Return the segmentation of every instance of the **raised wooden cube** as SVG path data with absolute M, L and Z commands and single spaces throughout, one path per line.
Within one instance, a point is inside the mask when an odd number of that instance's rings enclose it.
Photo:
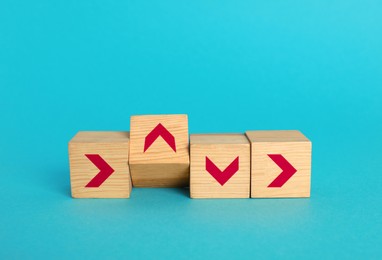
M 190 153 L 191 157 L 190 172 L 190 194 L 191 198 L 249 198 L 250 188 L 250 145 L 248 140 L 244 134 L 192 134 L 190 137 Z
M 78 132 L 69 143 L 70 176 L 72 197 L 77 198 L 129 198 L 132 187 L 131 178 L 128 164 L 129 148 L 129 132 L 97 132 Z
M 300 131 L 247 131 L 246 134 L 251 143 L 251 198 L 298 197 L 310 197 L 311 163 L 311 143 Z
M 129 162 L 134 187 L 183 187 L 189 185 L 189 151 L 188 120 L 187 115 L 143 115 L 141 116 L 132 116 L 130 125 L 131 133 L 130 155 Z

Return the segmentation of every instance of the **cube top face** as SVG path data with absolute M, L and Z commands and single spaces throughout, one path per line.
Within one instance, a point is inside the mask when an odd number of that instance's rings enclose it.
M 131 130 L 130 157 L 130 164 L 145 164 L 172 163 L 189 164 L 189 149 L 188 126 L 188 119 L 187 115 L 143 115 L 141 116 L 132 116 L 130 126 Z
M 117 132 L 109 131 L 80 131 L 74 136 L 70 142 L 71 143 L 129 143 L 130 136 L 129 132 L 125 132 L 121 131 Z
M 310 197 L 311 163 L 311 142 L 303 134 L 298 131 L 250 131 L 246 133 L 251 143 L 251 198 L 257 198 Z
M 190 137 L 190 143 L 195 144 L 201 144 L 205 145 L 212 144 L 214 145 L 219 144 L 242 144 L 249 145 L 249 141 L 248 140 L 244 134 L 237 133 L 234 133 L 230 134 L 192 134 Z
M 69 143 L 70 176 L 72 196 L 75 198 L 129 198 L 131 190 L 131 179 L 128 164 L 129 142 L 129 132 L 79 132 Z
M 191 198 L 249 198 L 250 188 L 250 144 L 244 134 L 196 134 L 190 136 L 191 165 L 190 166 L 190 194 Z
M 246 134 L 248 138 L 251 142 L 309 142 L 309 139 L 304 136 L 300 131 L 294 130 L 274 130 L 270 131 L 247 131 Z

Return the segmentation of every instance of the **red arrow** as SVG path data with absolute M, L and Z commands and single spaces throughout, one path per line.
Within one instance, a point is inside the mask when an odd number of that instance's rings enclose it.
M 232 161 L 230 165 L 226 167 L 224 171 L 221 171 L 206 155 L 206 171 L 210 173 L 212 177 L 214 177 L 221 185 L 222 186 L 239 170 L 239 157 L 238 157 Z
M 281 154 L 268 154 L 268 155 L 283 171 L 274 179 L 272 183 L 268 185 L 268 187 L 275 188 L 279 188 L 283 186 L 297 171 Z
M 101 171 L 84 187 L 91 188 L 96 188 L 100 186 L 104 181 L 110 177 L 110 176 L 114 171 L 114 169 L 107 163 L 105 161 L 100 155 L 96 154 L 85 154 L 85 156 Z
M 144 149 L 144 153 L 150 147 L 159 136 L 161 136 L 174 151 L 175 152 L 176 152 L 176 148 L 175 139 L 173 135 L 160 123 L 145 137 Z

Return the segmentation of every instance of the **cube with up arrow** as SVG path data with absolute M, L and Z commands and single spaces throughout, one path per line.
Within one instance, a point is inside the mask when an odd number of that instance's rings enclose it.
M 131 133 L 130 155 L 129 162 L 132 176 L 133 186 L 138 187 L 181 187 L 188 186 L 189 180 L 189 147 L 188 124 L 188 119 L 187 115 L 143 115 L 139 116 L 132 116 L 130 125 Z

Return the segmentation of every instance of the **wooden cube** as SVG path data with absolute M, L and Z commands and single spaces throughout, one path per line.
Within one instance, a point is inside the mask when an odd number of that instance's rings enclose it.
M 300 131 L 247 131 L 246 134 L 251 143 L 251 198 L 298 197 L 310 197 L 311 163 L 311 143 Z
M 130 125 L 131 133 L 130 156 L 129 161 L 133 184 L 136 187 L 183 187 L 189 185 L 189 151 L 188 120 L 187 115 L 143 115 L 141 116 L 132 116 Z
M 129 149 L 129 132 L 78 132 L 69 143 L 70 174 L 72 197 L 77 198 L 129 198 L 132 186 L 128 163 Z
M 248 140 L 244 134 L 192 134 L 190 137 L 190 153 L 191 157 L 190 172 L 190 194 L 191 198 L 249 198 L 250 188 L 250 145 Z

